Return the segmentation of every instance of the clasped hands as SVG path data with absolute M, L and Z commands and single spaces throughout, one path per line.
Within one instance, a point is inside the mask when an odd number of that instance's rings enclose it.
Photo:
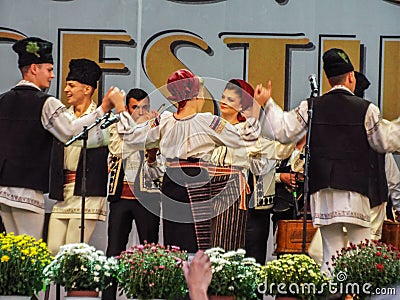
M 106 113 L 110 111 L 111 109 L 115 108 L 117 114 L 125 110 L 125 106 L 124 102 L 126 94 L 124 90 L 121 90 L 117 87 L 115 87 L 111 86 L 103 98 L 102 103 L 101 105 L 104 112 Z

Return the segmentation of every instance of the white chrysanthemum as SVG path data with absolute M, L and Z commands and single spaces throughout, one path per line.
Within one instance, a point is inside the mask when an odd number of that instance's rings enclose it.
M 227 252 L 223 254 L 222 255 L 223 258 L 228 258 L 233 257 L 237 254 L 236 253 L 235 251 L 231 251 Z
M 216 267 L 212 270 L 215 272 L 219 272 L 223 270 L 223 266 L 220 265 Z
M 245 264 L 257 264 L 255 258 L 251 257 L 245 257 L 247 258 L 243 258 L 242 263 Z
M 218 263 L 220 259 L 213 256 L 210 257 L 210 261 L 213 265 L 214 264 Z
M 225 253 L 225 250 L 219 247 L 215 247 L 213 248 L 208 249 L 204 252 L 208 255 L 218 254 L 221 253 Z
M 224 265 L 231 265 L 231 261 L 221 258 L 220 260 L 219 258 L 219 264 Z
M 243 255 L 243 257 L 246 253 L 247 252 L 243 249 L 239 248 L 236 253 L 240 255 Z

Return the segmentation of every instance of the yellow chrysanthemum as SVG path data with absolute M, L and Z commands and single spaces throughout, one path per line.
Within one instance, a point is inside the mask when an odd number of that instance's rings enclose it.
M 10 258 L 9 256 L 5 255 L 4 254 L 1 258 L 1 262 L 8 262 Z

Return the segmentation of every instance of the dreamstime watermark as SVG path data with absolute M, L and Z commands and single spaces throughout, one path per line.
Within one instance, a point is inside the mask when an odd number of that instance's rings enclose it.
M 259 293 L 267 295 L 276 294 L 305 294 L 322 295 L 327 293 L 332 294 L 340 293 L 341 294 L 353 294 L 376 295 L 396 295 L 396 288 L 392 287 L 379 288 L 373 289 L 372 284 L 368 283 L 361 284 L 357 283 L 351 283 L 345 282 L 347 278 L 347 274 L 341 271 L 336 276 L 337 282 L 331 281 L 322 283 L 319 287 L 312 283 L 304 283 L 300 284 L 296 283 L 270 283 L 269 285 L 267 280 L 263 283 L 259 284 L 257 289 Z

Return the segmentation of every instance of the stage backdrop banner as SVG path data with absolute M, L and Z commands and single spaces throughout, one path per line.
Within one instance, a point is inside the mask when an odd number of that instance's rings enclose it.
M 382 108 L 384 118 L 392 119 L 400 115 L 400 103 L 397 91 L 400 81 L 400 1 L 368 0 L 349 1 L 345 0 L 218 0 L 184 1 L 170 0 L 2 0 L 0 4 L 0 92 L 6 91 L 20 79 L 16 54 L 10 49 L 13 42 L 26 36 L 37 36 L 52 41 L 54 45 L 55 71 L 56 76 L 49 92 L 65 101 L 64 89 L 69 59 L 85 57 L 98 62 L 104 71 L 95 99 L 100 99 L 111 84 L 127 90 L 133 87 L 140 87 L 150 92 L 160 88 L 160 93 L 154 93 L 154 108 L 167 100 L 161 95 L 167 93 L 162 87 L 170 73 L 179 68 L 186 68 L 203 77 L 225 80 L 232 78 L 242 78 L 254 85 L 273 81 L 273 98 L 285 109 L 293 108 L 302 100 L 310 95 L 308 76 L 313 73 L 317 75 L 321 93 L 328 89 L 328 84 L 322 70 L 321 58 L 324 51 L 332 47 L 342 48 L 349 54 L 356 69 L 364 72 L 371 82 L 365 97 Z M 207 86 L 207 79 L 206 86 L 213 99 L 219 99 L 223 86 Z M 210 104 L 205 109 L 213 111 L 214 105 Z

